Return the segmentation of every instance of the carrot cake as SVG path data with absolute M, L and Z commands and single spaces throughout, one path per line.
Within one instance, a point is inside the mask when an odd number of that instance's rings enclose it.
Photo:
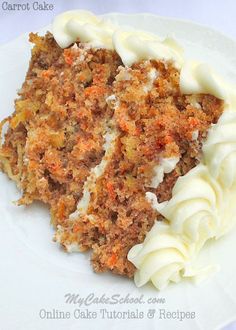
M 8 126 L 0 151 L 1 169 L 21 188 L 22 196 L 17 204 L 24 205 L 39 200 L 49 205 L 55 232 L 54 240 L 62 245 L 67 252 L 91 250 L 91 263 L 96 272 L 108 271 L 134 278 L 137 285 L 141 286 L 150 280 L 159 289 L 184 277 L 195 278 L 200 271 L 189 266 L 209 238 L 217 238 L 231 227 L 234 211 L 228 211 L 228 219 L 220 219 L 227 208 L 225 190 L 231 196 L 235 196 L 233 169 L 235 163 L 235 149 L 230 144 L 232 135 L 236 139 L 233 125 L 236 121 L 236 114 L 232 111 L 233 97 L 229 88 L 203 63 L 184 61 L 181 47 L 171 38 L 161 39 L 149 33 L 120 27 L 84 11 L 71 11 L 60 15 L 54 20 L 52 32 L 42 36 L 31 33 L 29 39 L 34 45 L 27 75 L 15 103 L 15 113 L 2 121 L 1 127 Z M 208 70 L 208 79 L 203 75 Z

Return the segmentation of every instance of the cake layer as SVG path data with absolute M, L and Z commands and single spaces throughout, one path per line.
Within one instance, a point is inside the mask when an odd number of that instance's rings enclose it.
M 32 50 L 32 56 L 28 72 L 24 83 L 19 93 L 19 97 L 15 102 L 15 112 L 7 119 L 9 127 L 0 153 L 2 168 L 11 178 L 15 180 L 24 193 L 18 204 L 28 204 L 35 200 L 40 200 L 51 205 L 52 220 L 55 225 L 63 223 L 75 209 L 78 201 L 81 197 L 84 183 L 92 168 L 100 162 L 104 154 L 103 146 L 107 123 L 112 116 L 112 112 L 106 104 L 106 98 L 111 94 L 111 84 L 115 77 L 117 68 L 121 63 L 119 58 L 115 52 L 107 50 L 93 50 L 77 44 L 63 51 L 57 44 L 49 32 L 45 37 L 40 37 L 31 33 L 29 40 L 35 44 Z

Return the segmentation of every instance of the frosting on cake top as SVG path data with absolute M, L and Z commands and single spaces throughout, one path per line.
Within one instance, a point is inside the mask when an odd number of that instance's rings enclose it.
M 52 29 L 54 37 L 60 47 L 65 48 L 69 46 L 78 40 L 84 43 L 88 43 L 91 47 L 111 49 L 115 50 L 121 58 L 123 63 L 128 66 L 141 60 L 156 59 L 170 60 L 179 68 L 182 64 L 183 60 L 182 56 L 183 50 L 173 38 L 167 38 L 163 40 L 155 35 L 144 31 L 138 31 L 131 28 L 126 28 L 113 24 L 108 20 L 96 16 L 88 11 L 77 10 L 63 13 L 55 18 Z

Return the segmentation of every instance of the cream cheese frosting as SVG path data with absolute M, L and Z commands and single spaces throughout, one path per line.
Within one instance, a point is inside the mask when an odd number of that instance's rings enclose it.
M 172 198 L 167 202 L 161 203 L 155 202 L 155 209 L 163 216 L 170 221 L 170 227 L 173 232 L 185 236 L 185 238 L 189 243 L 196 242 L 202 246 L 209 237 L 214 237 L 218 227 L 220 226 L 220 218 L 218 212 L 218 210 L 222 208 L 223 200 L 224 202 L 223 192 L 217 181 L 212 178 L 209 174 L 208 168 L 201 164 L 190 171 L 184 176 L 179 178 L 176 183 L 172 192 Z
M 96 16 L 89 11 L 79 10 L 71 10 L 63 13 L 59 15 L 54 19 L 52 27 L 52 32 L 55 39 L 58 44 L 61 48 L 65 48 L 69 46 L 74 43 L 78 39 L 84 43 L 89 43 L 93 47 L 102 48 L 113 49 L 112 38 L 113 33 L 116 27 L 107 20 L 101 19 Z
M 191 60 L 187 60 L 189 61 L 185 61 L 181 69 L 180 76 L 180 89 L 183 94 L 199 94 L 203 93 L 206 94 L 210 94 L 220 99 L 224 100 L 226 106 L 230 106 L 236 108 L 236 97 L 235 88 L 225 81 L 207 64 Z
M 159 163 L 159 164 L 154 167 L 154 175 L 151 182 L 149 186 L 152 188 L 157 188 L 162 181 L 163 183 L 164 175 L 172 172 L 175 168 L 180 159 L 179 157 L 173 157 L 171 158 L 162 158 Z
M 132 30 L 117 29 L 113 36 L 113 42 L 114 48 L 121 58 L 123 63 L 128 66 L 130 66 L 134 63 L 143 60 L 148 60 L 153 59 L 170 61 L 174 63 L 176 67 L 180 68 L 183 62 L 182 55 L 182 49 L 173 38 L 167 38 L 163 40 L 142 31 Z
M 87 11 L 79 10 L 65 12 L 59 15 L 53 20 L 52 30 L 54 37 L 60 47 L 65 48 L 71 45 L 79 39 L 81 43 L 86 43 L 92 47 L 99 48 L 113 49 L 118 53 L 125 65 L 129 66 L 138 61 L 153 59 L 170 61 L 179 68 L 180 68 L 183 62 L 183 50 L 174 39 L 169 37 L 163 40 L 153 34 L 143 31 L 135 30 L 131 28 L 126 28 L 118 26 Z
M 71 45 L 78 40 L 92 47 L 111 49 L 117 52 L 125 66 L 130 66 L 137 61 L 154 59 L 169 61 L 180 70 L 180 91 L 184 94 L 195 94 L 208 93 L 224 101 L 224 112 L 216 125 L 212 125 L 202 150 L 203 154 L 200 164 L 184 176 L 179 178 L 174 187 L 172 197 L 169 201 L 159 203 L 155 194 L 151 192 L 146 192 L 146 198 L 150 203 L 166 220 L 156 222 L 147 235 L 143 243 L 133 246 L 128 254 L 128 258 L 137 268 L 134 279 L 137 286 L 142 286 L 150 280 L 157 289 L 162 289 L 172 282 L 178 282 L 184 278 L 190 278 L 194 280 L 202 279 L 215 269 L 211 265 L 200 269 L 195 267 L 194 263 L 205 243 L 210 239 L 216 239 L 228 232 L 233 225 L 236 212 L 236 171 L 236 97 L 235 88 L 227 83 L 206 64 L 195 61 L 186 61 L 183 57 L 183 50 L 175 40 L 171 38 L 161 39 L 157 36 L 147 32 L 119 26 L 85 11 L 70 11 L 60 15 L 53 21 L 53 35 L 59 46 L 65 48 Z M 89 201 L 91 184 L 102 172 L 106 163 L 105 159 L 92 171 L 84 190 L 84 195 L 78 206 L 78 210 L 71 217 L 78 216 L 80 212 L 85 212 Z M 174 169 L 178 159 L 170 161 L 163 158 L 163 162 L 156 167 L 151 186 L 156 188 L 163 179 L 165 174 Z M 112 137 L 108 144 L 104 146 L 104 150 L 114 150 L 107 146 L 114 141 Z M 150 89 L 152 86 L 152 81 L 157 73 L 155 71 L 150 77 Z M 198 138 L 198 130 L 193 135 L 193 140 Z M 116 102 L 113 95 L 108 102 Z
M 236 117 L 236 112 L 231 110 L 223 113 L 217 124 L 213 126 L 208 135 L 208 138 L 206 142 L 203 147 L 204 156 L 205 162 L 209 169 L 212 176 L 219 181 L 226 188 L 231 188 L 236 180 Z
M 168 223 L 160 222 L 161 223 L 156 222 L 149 233 L 147 235 L 144 243 L 136 245 L 129 251 L 129 260 L 135 265 L 138 270 L 135 274 L 135 278 L 134 278 L 136 285 L 140 287 L 145 284 L 150 280 L 159 289 L 163 289 L 170 281 L 175 282 L 180 282 L 180 274 L 184 269 L 186 264 L 190 257 L 190 252 L 187 246 L 179 236 L 171 234 Z
M 143 243 L 135 245 L 129 252 L 129 260 L 136 266 L 137 270 L 134 277 L 135 284 L 139 287 L 144 285 L 150 280 L 159 291 L 165 288 L 172 282 L 177 283 L 181 281 L 181 279 L 186 278 L 191 279 L 193 282 L 198 283 L 217 270 L 217 266 L 211 265 L 196 269 L 193 263 L 195 254 L 195 244 L 189 245 L 189 243 L 183 239 L 181 235 L 173 234 L 170 229 L 169 223 L 163 221 L 159 222 L 157 221 L 147 235 Z

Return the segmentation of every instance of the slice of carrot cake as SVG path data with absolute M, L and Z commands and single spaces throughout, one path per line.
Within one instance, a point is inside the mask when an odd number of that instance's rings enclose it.
M 69 252 L 92 250 L 91 261 L 95 272 L 111 271 L 115 273 L 134 278 L 138 287 L 151 280 L 158 289 L 163 288 L 171 281 L 177 281 L 182 277 L 193 277 L 198 273 L 187 267 L 209 239 L 218 237 L 230 228 L 233 210 L 229 211 L 229 202 L 236 191 L 232 171 L 235 162 L 234 148 L 230 143 L 236 139 L 235 133 L 236 117 L 231 109 L 236 99 L 231 91 L 206 65 L 196 62 L 184 62 L 182 48 L 170 37 L 163 40 L 152 34 L 120 27 L 84 11 L 71 11 L 58 16 L 53 23 L 53 34 L 48 32 L 43 38 L 30 33 L 30 41 L 34 43 L 29 69 L 15 105 L 15 113 L 2 121 L 1 127 L 9 123 L 0 151 L 1 169 L 22 189 L 22 197 L 17 204 L 29 204 L 35 200 L 42 201 L 50 206 L 52 222 L 56 230 L 54 240 L 58 242 Z M 220 220 L 225 211 L 227 215 L 225 222 Z

